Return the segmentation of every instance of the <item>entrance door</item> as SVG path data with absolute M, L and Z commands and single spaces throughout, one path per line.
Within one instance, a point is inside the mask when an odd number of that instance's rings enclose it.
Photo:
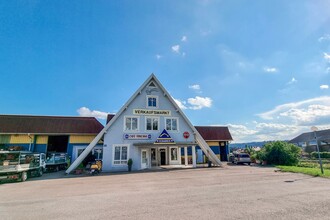
M 141 150 L 141 169 L 145 169 L 148 168 L 148 157 L 147 150 Z
M 160 152 L 160 164 L 162 165 L 166 165 L 166 153 L 165 149 L 161 149 Z
M 221 156 L 220 160 L 223 161 L 228 161 L 226 149 L 226 146 L 220 146 L 220 158 Z

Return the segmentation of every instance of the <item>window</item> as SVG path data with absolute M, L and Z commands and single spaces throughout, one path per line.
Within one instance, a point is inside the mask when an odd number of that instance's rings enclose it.
M 125 130 L 128 131 L 138 131 L 138 119 L 140 118 L 136 117 L 125 117 Z
M 147 96 L 147 107 L 150 108 L 157 108 L 158 106 L 158 97 L 156 96 Z
M 114 151 L 113 156 L 114 154 L 113 163 L 115 165 L 123 165 L 127 164 L 128 156 L 128 145 L 114 145 Z
M 103 149 L 101 148 L 96 148 L 94 149 L 93 150 L 93 155 L 94 155 L 96 160 L 102 160 L 103 158 Z
M 178 149 L 176 148 L 171 148 L 170 153 L 171 151 L 171 158 L 172 162 L 173 160 L 177 160 L 178 158 Z
M 176 118 L 166 118 L 165 121 L 166 126 L 166 130 L 174 131 L 178 131 L 178 119 Z
M 146 117 L 146 130 L 151 131 L 158 131 L 159 125 L 159 118 L 151 117 Z

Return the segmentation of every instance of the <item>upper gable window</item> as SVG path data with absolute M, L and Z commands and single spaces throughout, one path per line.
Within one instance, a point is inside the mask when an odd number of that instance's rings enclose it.
M 158 97 L 156 96 L 147 96 L 147 108 L 158 108 Z

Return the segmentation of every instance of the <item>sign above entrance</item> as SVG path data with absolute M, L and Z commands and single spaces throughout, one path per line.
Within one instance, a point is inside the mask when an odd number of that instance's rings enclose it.
M 124 134 L 124 139 L 131 140 L 144 140 L 151 139 L 151 134 Z
M 171 116 L 171 111 L 169 110 L 157 110 L 141 109 L 133 109 L 133 114 L 136 115 L 146 115 L 163 116 Z
M 164 129 L 157 139 L 154 144 L 175 144 L 174 140 L 171 137 L 166 130 L 167 129 Z

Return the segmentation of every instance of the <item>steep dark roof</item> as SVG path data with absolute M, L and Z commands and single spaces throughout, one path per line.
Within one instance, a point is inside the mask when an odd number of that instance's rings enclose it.
M 314 132 L 307 132 L 302 134 L 301 134 L 298 136 L 289 141 L 291 143 L 310 142 L 309 141 L 315 140 Z M 316 131 L 316 135 L 318 140 L 326 142 L 330 142 L 330 129 L 326 129 L 328 130 L 324 130 Z
M 228 128 L 229 127 L 213 126 L 195 126 L 195 127 L 199 133 L 200 133 L 204 140 L 209 141 L 231 141 L 233 140 Z
M 116 115 L 114 114 L 108 114 L 107 117 L 106 123 L 107 123 Z
M 20 133 L 43 134 L 97 134 L 103 129 L 103 125 L 93 117 L 76 117 L 54 116 L 39 116 L 17 115 L 0 115 L 0 133 L 18 134 Z

